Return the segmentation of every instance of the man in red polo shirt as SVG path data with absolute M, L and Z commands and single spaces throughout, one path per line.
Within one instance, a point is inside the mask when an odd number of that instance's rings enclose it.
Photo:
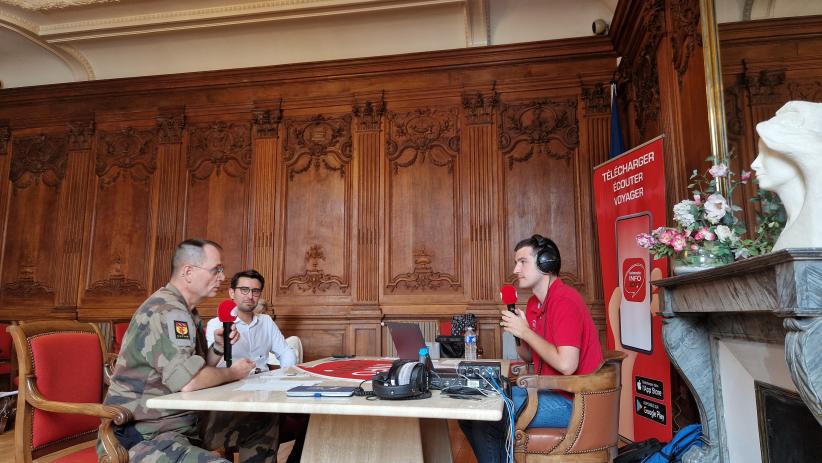
M 516 314 L 502 310 L 502 325 L 504 329 L 521 340 L 517 350 L 519 356 L 527 362 L 533 362 L 535 374 L 544 375 L 582 375 L 594 372 L 603 359 L 598 334 L 587 307 L 580 294 L 573 288 L 564 284 L 559 277 L 561 262 L 559 250 L 553 241 L 540 235 L 535 235 L 519 242 L 515 248 L 515 272 L 519 288 L 533 291 L 524 313 L 518 309 Z M 494 463 L 506 461 L 505 437 L 508 430 L 508 417 L 506 413 L 500 422 L 461 421 L 460 426 L 471 444 L 479 463 Z M 566 427 L 572 410 L 571 395 L 561 391 L 540 391 L 537 414 L 529 427 Z M 522 409 L 527 398 L 527 390 L 515 386 L 512 391 L 516 414 Z

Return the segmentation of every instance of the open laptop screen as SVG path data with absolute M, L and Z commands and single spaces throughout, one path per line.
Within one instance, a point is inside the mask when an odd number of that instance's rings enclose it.
M 420 348 L 425 347 L 425 342 L 419 325 L 412 323 L 405 323 L 389 322 L 387 325 L 395 346 L 396 354 L 400 359 L 415 360 L 419 360 L 419 352 Z

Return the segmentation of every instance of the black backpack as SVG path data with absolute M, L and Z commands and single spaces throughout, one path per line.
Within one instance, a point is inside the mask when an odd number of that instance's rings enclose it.
M 655 437 L 647 440 L 631 443 L 619 449 L 618 456 L 614 459 L 613 463 L 641 463 L 644 459 L 660 450 L 665 444 L 658 441 Z

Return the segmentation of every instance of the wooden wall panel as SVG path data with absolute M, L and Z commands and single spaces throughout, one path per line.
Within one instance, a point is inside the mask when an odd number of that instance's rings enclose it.
M 140 304 L 148 295 L 152 280 L 155 211 L 152 202 L 157 183 L 155 178 L 157 155 L 156 132 L 153 128 L 128 127 L 109 131 L 103 128 L 98 131 L 91 200 L 92 216 L 89 245 L 80 305 L 105 307 L 113 301 L 120 303 Z
M 403 301 L 434 295 L 441 301 L 463 298 L 462 251 L 462 225 L 460 187 L 462 164 L 460 149 L 459 113 L 456 108 L 432 108 L 428 107 L 405 112 L 389 112 L 386 142 L 386 158 L 384 176 L 386 184 L 386 241 L 384 271 L 383 299 L 387 301 Z
M 616 58 L 608 38 L 594 37 L 561 41 L 326 63 L 136 79 L 0 91 L 0 173 L 12 180 L 0 183 L 0 209 L 5 225 L 0 280 L 0 318 L 25 319 L 46 316 L 99 320 L 128 318 L 147 294 L 167 282 L 174 245 L 186 237 L 204 237 L 222 243 L 226 275 L 254 266 L 266 276 L 265 298 L 284 334 L 302 336 L 307 359 L 343 352 L 365 355 L 382 354 L 386 343 L 381 320 L 435 322 L 469 310 L 480 318 L 480 343 L 486 356 L 501 356 L 497 289 L 509 277 L 515 242 L 538 231 L 556 238 L 563 252 L 563 278 L 581 290 L 601 327 L 602 303 L 596 272 L 589 178 L 591 166 L 607 152 L 607 108 L 594 112 L 577 110 L 587 88 L 610 79 Z M 220 294 L 198 307 L 205 318 L 214 316 L 216 301 L 226 296 L 227 280 Z M 18 156 L 30 158 L 27 176 L 42 181 L 23 186 Z M 15 297 L 6 287 L 22 281 L 29 289 Z M 89 138 L 85 147 L 71 142 L 72 136 Z

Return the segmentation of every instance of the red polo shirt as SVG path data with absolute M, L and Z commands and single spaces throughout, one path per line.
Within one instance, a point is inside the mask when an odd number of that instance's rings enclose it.
M 597 330 L 587 307 L 581 296 L 575 289 L 564 284 L 561 280 L 557 279 L 550 285 L 545 302 L 540 305 L 537 296 L 532 296 L 527 303 L 526 318 L 531 329 L 555 346 L 572 346 L 580 349 L 578 369 L 572 374 L 579 375 L 593 373 L 602 361 L 602 351 Z M 540 357 L 532 348 L 532 358 L 535 371 L 542 375 L 562 375 Z

